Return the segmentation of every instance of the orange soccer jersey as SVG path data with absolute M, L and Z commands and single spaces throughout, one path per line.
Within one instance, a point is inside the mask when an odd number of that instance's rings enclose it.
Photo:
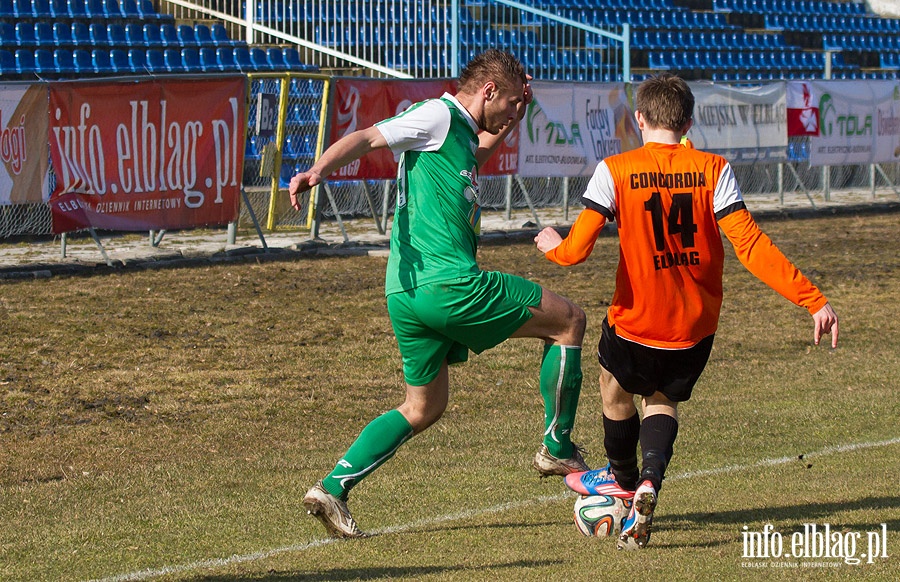
M 815 313 L 827 300 L 780 252 L 760 230 L 745 207 L 731 167 L 723 157 L 675 144 L 648 143 L 643 147 L 605 159 L 598 166 L 582 199 L 586 207 L 561 245 L 546 254 L 549 259 L 566 266 L 586 260 L 606 219 L 618 222 L 620 253 L 614 298 L 608 312 L 609 324 L 615 325 L 618 336 L 652 347 L 678 349 L 690 347 L 716 331 L 722 300 L 722 275 L 724 255 L 719 226 L 731 241 L 740 260 L 754 274 L 787 298 Z

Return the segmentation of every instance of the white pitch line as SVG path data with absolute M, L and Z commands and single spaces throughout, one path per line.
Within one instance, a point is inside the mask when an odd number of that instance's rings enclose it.
M 330 538 L 311 541 L 307 543 L 223 558 L 204 560 L 182 565 L 168 566 L 156 569 L 150 569 L 108 577 L 91 582 L 131 582 L 206 568 L 214 568 L 265 559 L 286 553 L 300 552 L 334 543 L 341 540 Z M 562 500 L 573 495 L 569 490 L 559 494 L 500 504 L 485 508 L 468 510 L 374 530 L 369 533 L 380 535 L 400 533 L 418 528 L 436 525 L 510 510 L 531 505 Z M 704 476 L 733 473 L 756 468 L 780 465 L 797 461 L 797 456 L 761 460 L 755 463 L 700 470 L 667 476 L 667 482 L 689 479 Z M 827 447 L 818 451 L 804 454 L 803 458 L 817 457 L 900 444 L 900 437 L 886 440 Z

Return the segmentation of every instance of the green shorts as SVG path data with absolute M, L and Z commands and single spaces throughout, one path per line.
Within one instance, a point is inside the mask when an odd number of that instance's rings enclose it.
M 506 273 L 483 271 L 476 275 L 423 285 L 411 290 L 387 295 L 387 307 L 403 361 L 405 381 L 412 386 L 423 386 L 436 377 L 444 360 L 451 364 L 467 361 L 469 350 L 478 353 L 502 343 L 532 317 L 529 307 L 539 307 L 542 296 L 542 288 L 532 281 Z

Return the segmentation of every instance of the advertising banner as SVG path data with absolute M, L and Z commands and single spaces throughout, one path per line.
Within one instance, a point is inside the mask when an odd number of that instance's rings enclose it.
M 0 163 L 0 205 L 25 204 L 39 204 L 47 201 L 49 197 L 47 136 L 48 116 L 48 94 L 46 85 L 0 85 Z
M 641 140 L 632 112 L 628 106 L 624 84 L 603 84 L 532 82 L 534 97 L 524 120 L 519 125 L 519 174 L 530 177 L 562 177 L 591 176 L 598 162 L 605 157 L 640 147 Z
M 156 80 L 121 83 L 51 83 L 48 141 L 55 182 L 50 199 L 55 234 L 91 227 L 127 231 L 183 228 L 225 224 L 237 219 L 243 167 L 246 116 L 245 107 L 246 80 L 241 76 L 214 79 Z
M 693 125 L 687 135 L 697 149 L 721 155 L 734 165 L 758 162 L 782 162 L 787 160 L 787 146 L 786 85 L 781 81 L 757 87 L 732 87 L 703 82 L 689 83 L 695 98 Z
M 813 99 L 813 90 L 810 81 L 792 81 L 787 83 L 787 131 L 789 137 L 814 136 L 819 134 L 819 115 L 818 102 Z
M 333 144 L 342 137 L 357 130 L 369 127 L 378 122 L 401 113 L 414 103 L 431 98 L 438 98 L 445 93 L 456 94 L 456 81 L 448 79 L 424 80 L 396 80 L 337 78 L 334 82 L 334 97 L 330 121 L 329 144 Z M 390 150 L 382 150 L 370 154 L 336 171 L 332 176 L 332 180 L 394 179 L 397 175 L 397 164 Z M 513 130 L 491 158 L 479 171 L 481 176 L 511 174 L 516 172 L 518 151 L 517 131 Z
M 900 82 L 893 80 L 856 80 L 852 81 L 809 81 L 813 101 L 818 107 L 820 131 L 818 135 L 810 138 L 810 166 L 832 165 L 863 164 L 885 162 L 896 162 L 900 157 Z

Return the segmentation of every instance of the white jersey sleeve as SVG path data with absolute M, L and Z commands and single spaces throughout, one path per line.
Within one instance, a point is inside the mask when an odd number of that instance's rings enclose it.
M 585 192 L 582 197 L 582 201 L 585 206 L 599 212 L 605 216 L 610 220 L 614 220 L 616 211 L 616 198 L 614 182 L 610 171 L 605 161 L 601 161 L 596 167 L 594 173 L 589 181 Z
M 381 121 L 375 125 L 381 133 L 397 160 L 404 151 L 433 151 L 439 149 L 444 142 L 449 132 L 451 121 L 451 114 L 447 105 L 439 99 L 432 99 L 415 104 L 405 111 L 391 118 Z
M 721 218 L 721 214 L 729 209 L 734 208 L 743 207 L 743 202 L 742 195 L 733 170 L 730 164 L 726 163 L 721 172 L 713 194 L 713 207 L 716 214 L 717 218 Z

